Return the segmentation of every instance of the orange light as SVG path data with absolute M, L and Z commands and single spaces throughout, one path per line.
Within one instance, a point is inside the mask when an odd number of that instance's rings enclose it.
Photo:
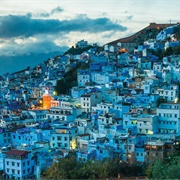
M 124 48 L 120 49 L 120 52 L 126 52 L 126 50 L 127 49 Z
M 43 109 L 50 109 L 51 107 L 51 96 L 48 94 L 44 94 L 43 97 Z

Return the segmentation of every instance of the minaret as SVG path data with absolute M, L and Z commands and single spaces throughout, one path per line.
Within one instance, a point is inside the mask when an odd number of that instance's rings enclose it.
M 47 89 L 46 89 L 44 94 L 43 95 L 43 109 L 50 109 L 51 107 L 51 98 L 50 94 L 49 94 Z

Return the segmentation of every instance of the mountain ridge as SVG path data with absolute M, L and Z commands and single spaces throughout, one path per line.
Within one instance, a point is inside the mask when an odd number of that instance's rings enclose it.
M 142 34 L 145 30 L 153 29 L 157 29 L 157 31 L 159 31 L 164 28 L 166 28 L 177 24 L 179 23 L 167 24 L 158 24 L 154 22 L 152 23 L 151 23 L 146 27 L 140 30 L 134 34 L 130 36 L 123 38 L 118 39 L 105 44 L 106 45 L 117 45 L 118 42 L 123 43 L 138 43 L 135 41 L 137 36 Z

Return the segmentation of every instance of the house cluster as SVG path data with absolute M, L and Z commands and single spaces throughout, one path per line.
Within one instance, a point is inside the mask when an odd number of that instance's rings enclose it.
M 144 45 L 140 45 L 134 49 L 132 54 L 118 43 L 116 48 L 107 44 L 101 52 L 97 52 L 95 47 L 78 55 L 57 56 L 48 60 L 32 69 L 28 68 L 24 70 L 11 74 L 7 73 L 1 76 L 0 85 L 0 170 L 2 179 L 14 178 L 17 179 L 39 178 L 42 171 L 48 168 L 60 158 L 63 158 L 73 151 L 76 155 L 77 161 L 81 161 L 85 162 L 92 159 L 105 160 L 109 158 L 118 157 L 121 162 L 125 162 L 129 164 L 136 163 L 150 163 L 157 158 L 162 159 L 167 158 L 180 148 L 180 106 L 179 99 L 180 65 L 179 63 L 180 55 L 165 57 L 161 61 L 157 57 L 149 53 L 148 49 L 153 48 L 155 51 L 158 46 L 148 44 L 144 41 Z M 77 74 L 77 86 L 72 87 L 69 95 L 57 95 L 55 88 L 57 80 L 62 79 L 68 70 L 76 66 L 77 62 L 85 63 L 89 65 L 89 69 L 78 69 Z M 159 39 L 164 37 L 167 33 L 158 33 L 156 44 L 161 43 Z M 83 39 L 82 44 L 88 44 Z M 166 32 L 165 28 L 162 32 Z M 169 29 L 167 32 L 171 33 Z M 165 41 L 163 41 L 165 47 Z

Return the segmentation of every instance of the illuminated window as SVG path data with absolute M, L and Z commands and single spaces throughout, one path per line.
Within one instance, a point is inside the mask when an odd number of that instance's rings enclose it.
M 66 133 L 66 130 L 62 130 L 62 133 Z
M 152 146 L 152 150 L 157 150 L 157 147 L 156 146 Z
M 150 146 L 146 146 L 146 150 L 150 150 Z

